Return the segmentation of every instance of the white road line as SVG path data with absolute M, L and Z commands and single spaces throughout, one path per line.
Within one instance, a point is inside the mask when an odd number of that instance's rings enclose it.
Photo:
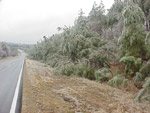
M 19 92 L 19 88 L 21 80 L 22 73 L 23 69 L 24 62 L 23 62 L 19 76 L 19 77 L 15 91 L 15 93 L 11 107 L 10 112 L 11 113 L 15 113 L 17 101 L 18 96 Z

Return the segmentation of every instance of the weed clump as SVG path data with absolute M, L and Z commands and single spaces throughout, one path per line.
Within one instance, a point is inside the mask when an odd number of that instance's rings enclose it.
M 72 63 L 68 63 L 70 64 L 67 64 L 63 66 L 56 68 L 54 72 L 55 75 L 65 75 L 69 76 L 74 74 L 75 70 L 75 65 Z
M 142 89 L 139 91 L 137 96 L 136 99 L 137 102 L 141 102 L 141 100 L 145 93 L 146 95 L 144 98 L 145 100 L 149 100 L 150 102 L 150 77 L 147 77 L 145 80 L 145 82 Z M 146 93 L 147 93 L 148 94 L 146 94 Z
M 88 62 L 82 62 L 84 63 L 79 63 L 76 67 L 76 73 L 75 73 L 77 76 L 87 78 L 91 80 L 95 80 L 95 78 L 94 74 L 95 70 L 90 66 Z
M 95 74 L 96 81 L 103 82 L 108 81 L 110 79 L 111 75 L 111 74 L 107 68 L 103 68 L 103 69 L 96 71 Z
M 119 87 L 117 86 L 123 85 L 123 87 L 126 87 L 127 85 L 127 79 L 124 77 L 120 75 L 118 75 L 114 76 L 110 81 L 109 79 L 108 83 L 111 87 L 112 86 Z

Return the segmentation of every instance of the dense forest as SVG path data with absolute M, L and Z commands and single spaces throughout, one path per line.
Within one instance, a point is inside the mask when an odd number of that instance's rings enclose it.
M 59 75 L 68 75 L 66 76 L 75 75 L 81 77 L 83 77 L 100 82 L 108 83 L 111 86 L 117 87 L 120 86 L 125 87 L 129 85 L 130 81 L 139 89 L 139 93 L 137 95 L 136 101 L 140 102 L 143 98 L 150 101 L 150 0 L 115 0 L 115 1 L 111 8 L 107 11 L 106 11 L 102 1 L 99 5 L 95 1 L 93 6 L 88 16 L 85 16 L 83 11 L 84 10 L 80 9 L 78 18 L 74 22 L 74 26 L 70 26 L 58 27 L 59 34 L 55 34 L 49 37 L 44 36 L 42 41 L 38 42 L 29 52 L 29 57 L 33 59 L 41 61 L 49 65 L 54 68 L 54 74 Z

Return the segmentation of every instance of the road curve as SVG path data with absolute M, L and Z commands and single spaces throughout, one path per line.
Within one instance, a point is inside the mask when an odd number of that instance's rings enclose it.
M 14 59 L 8 60 L 0 63 L 0 113 L 9 113 L 10 111 L 13 99 L 16 87 L 20 72 L 22 65 L 24 61 L 24 55 L 22 54 L 21 56 Z

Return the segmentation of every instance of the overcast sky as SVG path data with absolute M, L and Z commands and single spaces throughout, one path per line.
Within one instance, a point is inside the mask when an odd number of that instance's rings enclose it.
M 2 41 L 18 43 L 35 43 L 40 40 L 43 36 L 50 36 L 53 34 L 57 33 L 57 27 L 62 27 L 65 25 L 69 26 L 73 25 L 75 18 L 77 18 L 79 10 L 82 8 L 83 10 L 86 14 L 87 15 L 91 9 L 94 2 L 95 1 L 99 4 L 100 0 L 3 0 L 0 4 L 0 42 Z M 110 8 L 114 1 L 115 0 L 103 0 L 106 9 Z

